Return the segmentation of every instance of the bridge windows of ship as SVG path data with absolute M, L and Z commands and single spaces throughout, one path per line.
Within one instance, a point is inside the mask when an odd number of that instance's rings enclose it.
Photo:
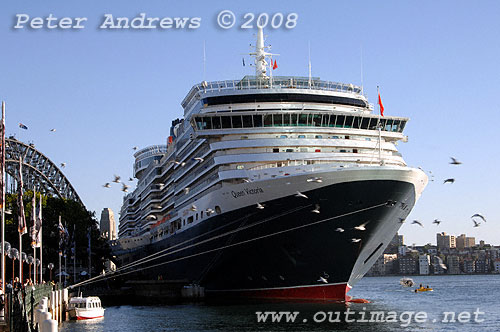
M 357 129 L 370 130 L 377 130 L 378 126 L 384 131 L 402 133 L 408 119 L 404 118 L 383 118 L 373 115 L 358 115 L 307 113 L 302 114 L 294 113 L 275 113 L 273 114 L 263 114 L 241 115 L 228 114 L 220 115 L 199 115 L 194 117 L 193 126 L 198 130 L 227 129 L 249 128 L 270 127 L 327 127 Z

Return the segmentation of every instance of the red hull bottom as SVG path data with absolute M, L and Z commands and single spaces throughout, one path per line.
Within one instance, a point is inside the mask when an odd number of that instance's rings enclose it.
M 295 300 L 318 301 L 348 301 L 352 298 L 346 295 L 351 288 L 347 283 L 342 283 L 340 284 L 330 284 L 309 286 L 282 288 L 274 288 L 264 289 L 248 290 L 226 291 L 214 292 L 213 295 L 217 297 L 244 298 L 270 300 Z
M 98 316 L 96 317 L 76 317 L 76 320 L 85 320 L 92 319 L 103 318 L 103 316 Z

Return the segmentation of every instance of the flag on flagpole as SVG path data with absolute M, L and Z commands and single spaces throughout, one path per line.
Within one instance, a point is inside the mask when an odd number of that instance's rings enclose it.
M 21 123 L 19 123 L 19 126 L 21 129 L 28 130 L 28 127 L 25 125 Z
M 36 238 L 36 247 L 40 248 L 41 247 L 42 239 L 42 196 L 40 193 L 39 201 L 39 205 L 38 214 L 36 222 L 37 237 Z
M 384 107 L 381 100 L 380 92 L 378 91 L 378 102 L 380 111 L 380 115 L 383 116 L 384 116 Z M 377 90 L 380 90 L 378 88 L 377 86 Z
M 33 192 L 32 205 L 31 219 L 32 223 L 32 227 L 30 228 L 31 244 L 32 248 L 35 248 L 36 246 L 37 229 L 36 228 L 36 196 L 35 192 Z
M 273 70 L 277 69 L 278 67 L 276 60 L 274 60 L 274 63 L 272 67 Z
M 24 209 L 23 196 L 23 187 L 22 166 L 22 161 L 20 157 L 19 162 L 19 177 L 18 190 L 19 188 L 18 197 L 18 231 L 21 235 L 26 234 L 27 230 L 26 229 L 26 222 Z

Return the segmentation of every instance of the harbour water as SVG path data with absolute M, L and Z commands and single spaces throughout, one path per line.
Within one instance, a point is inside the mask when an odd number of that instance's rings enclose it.
M 473 276 L 416 276 L 411 278 L 418 284 L 428 285 L 433 288 L 433 292 L 415 293 L 399 284 L 400 277 L 375 277 L 362 279 L 349 294 L 354 297 L 368 299 L 371 303 L 351 303 L 347 305 L 332 303 L 272 303 L 223 305 L 191 304 L 164 306 L 115 306 L 106 308 L 105 318 L 93 321 L 64 322 L 60 328 L 60 332 L 93 332 L 186 331 L 381 331 L 385 332 L 400 331 L 425 331 L 496 332 L 500 330 L 500 299 L 497 292 L 500 287 L 500 275 L 477 275 Z M 271 322 L 271 313 L 267 317 L 266 322 L 258 322 L 257 312 L 262 312 L 261 316 L 267 312 L 298 312 L 294 322 L 286 322 L 286 314 L 282 315 L 281 322 Z M 376 312 L 383 312 L 383 317 L 378 315 L 378 322 Z

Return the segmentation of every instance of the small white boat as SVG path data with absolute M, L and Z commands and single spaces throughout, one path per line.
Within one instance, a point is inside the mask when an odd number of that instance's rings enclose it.
M 89 319 L 102 318 L 104 315 L 104 309 L 102 307 L 100 299 L 97 297 L 80 297 L 72 297 L 69 302 L 68 309 L 70 319 L 82 320 Z

